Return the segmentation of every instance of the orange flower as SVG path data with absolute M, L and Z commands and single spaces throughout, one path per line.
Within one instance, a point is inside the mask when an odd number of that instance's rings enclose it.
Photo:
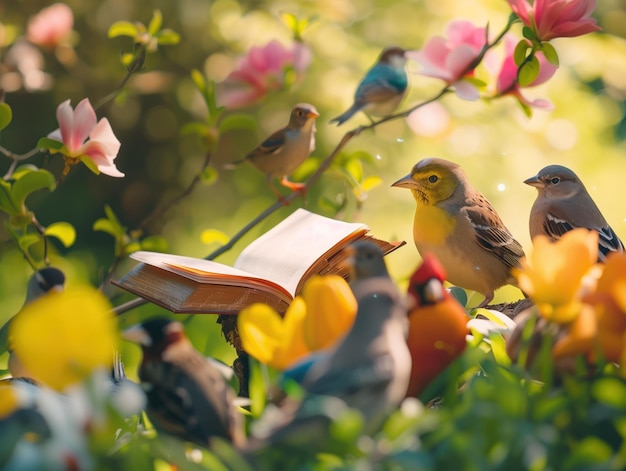
M 520 289 L 528 293 L 538 307 L 540 314 L 548 320 L 560 323 L 568 323 L 575 319 L 581 309 L 580 295 L 584 277 L 595 264 L 597 257 L 598 234 L 594 231 L 590 231 L 586 229 L 576 229 L 568 232 L 555 242 L 544 236 L 534 237 L 532 253 L 522 263 L 522 269 L 515 272 Z
M 583 305 L 578 316 L 569 326 L 567 334 L 558 340 L 555 344 L 552 350 L 554 358 L 560 358 L 568 356 L 574 356 L 578 354 L 591 355 L 595 346 L 597 331 L 597 321 L 593 310 L 588 306 Z

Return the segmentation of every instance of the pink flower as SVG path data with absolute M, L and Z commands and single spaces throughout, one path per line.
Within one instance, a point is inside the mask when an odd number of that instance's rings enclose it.
M 308 67 L 311 61 L 311 53 L 307 46 L 299 42 L 294 43 L 292 47 L 286 47 L 274 39 L 264 46 L 251 48 L 247 55 L 240 60 L 236 69 L 230 73 L 222 85 L 218 99 L 221 105 L 231 108 L 241 108 L 259 101 L 271 91 L 277 90 L 299 78 Z M 295 71 L 295 77 L 290 73 Z
M 535 0 L 532 6 L 527 0 L 507 0 L 512 10 L 526 26 L 532 28 L 540 41 L 547 41 L 559 37 L 575 37 L 601 29 L 590 16 L 596 5 L 596 0 Z
M 547 109 L 552 109 L 551 103 L 546 100 L 540 99 L 530 101 L 521 94 L 521 88 L 517 81 L 518 67 L 515 63 L 514 56 L 514 51 L 518 40 L 512 35 L 507 35 L 504 42 L 505 54 L 505 58 L 497 75 L 496 92 L 496 96 L 511 95 L 517 98 L 522 104 L 533 107 Z M 545 57 L 543 53 L 540 51 L 535 54 L 539 62 L 540 69 L 537 78 L 527 87 L 533 87 L 542 84 L 551 78 L 554 74 L 558 67 L 550 63 Z
M 27 39 L 34 44 L 47 48 L 52 49 L 66 42 L 71 34 L 73 26 L 73 14 L 71 8 L 62 3 L 56 3 L 43 9 L 29 20 L 27 28 Z
M 76 162 L 85 157 L 92 161 L 97 167 L 100 172 L 113 177 L 121 177 L 125 176 L 115 166 L 114 161 L 119 151 L 120 143 L 114 134 L 108 120 L 104 118 L 97 122 L 96 114 L 88 99 L 83 99 L 75 108 L 71 109 L 70 100 L 66 100 L 58 106 L 56 115 L 60 128 L 49 134 L 49 138 L 63 143 L 64 148 L 59 151 L 68 159 Z
M 453 85 L 458 96 L 465 99 L 474 100 L 479 97 L 478 91 L 474 85 L 464 79 L 473 75 L 473 70 L 468 70 L 473 61 L 478 57 L 486 41 L 485 27 L 476 27 L 472 22 L 456 20 L 451 22 L 447 29 L 447 39 L 442 37 L 434 37 L 429 40 L 421 51 L 407 53 L 406 55 L 418 61 L 423 67 L 421 74 L 443 80 L 447 85 Z

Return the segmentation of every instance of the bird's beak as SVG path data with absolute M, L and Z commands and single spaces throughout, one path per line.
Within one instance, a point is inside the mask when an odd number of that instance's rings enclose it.
M 407 175 L 398 180 L 391 185 L 391 187 L 411 188 L 415 188 L 416 187 L 416 183 L 411 174 L 407 174 Z
M 320 114 L 315 110 L 310 110 L 307 115 L 307 118 L 316 118 L 320 116 Z
M 523 183 L 537 188 L 541 188 L 545 187 L 545 184 L 537 177 L 539 176 L 533 176 L 533 177 L 526 179 Z
M 138 344 L 144 346 L 148 347 L 152 344 L 152 340 L 144 328 L 139 325 L 134 326 L 129 328 L 122 332 L 121 335 L 124 339 Z

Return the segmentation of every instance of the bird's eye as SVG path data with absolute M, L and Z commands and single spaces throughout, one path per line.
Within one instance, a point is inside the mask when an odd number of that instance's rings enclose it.
M 437 175 L 432 175 L 428 177 L 428 181 L 431 183 L 436 183 L 438 180 L 439 179 Z
M 560 178 L 558 177 L 552 177 L 554 178 L 550 179 L 550 183 L 554 184 L 555 185 L 559 183 L 560 182 Z

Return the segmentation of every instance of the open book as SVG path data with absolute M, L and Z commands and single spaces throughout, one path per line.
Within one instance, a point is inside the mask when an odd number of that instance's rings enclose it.
M 358 239 L 368 239 L 378 244 L 386 255 L 406 242 L 388 242 L 371 237 L 367 226 L 359 223 L 349 223 L 328 218 L 299 208 L 288 217 L 244 248 L 232 267 L 212 261 L 190 257 L 142 251 L 131 254 L 131 258 L 141 262 L 120 280 L 112 282 L 120 287 L 169 310 L 180 313 L 201 313 L 234 314 L 253 303 L 262 302 L 272 306 L 278 313 L 283 313 L 308 278 L 316 274 L 338 274 L 347 278 L 349 272 L 342 262 L 347 259 L 342 249 Z

